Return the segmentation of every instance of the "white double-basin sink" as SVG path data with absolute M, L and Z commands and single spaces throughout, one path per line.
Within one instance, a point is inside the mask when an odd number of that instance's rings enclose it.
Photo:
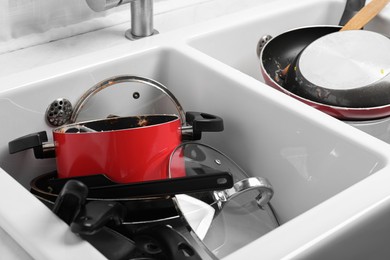
M 5 178 L 0 184 L 2 197 L 19 197 L 10 200 L 35 207 L 34 211 L 40 214 L 39 218 L 31 214 L 32 219 L 49 218 L 52 227 L 64 232 L 64 224 L 54 217 L 24 189 L 33 177 L 53 169 L 54 161 L 39 161 L 34 159 L 30 152 L 13 155 L 8 155 L 7 144 L 11 139 L 33 132 L 51 129 L 45 121 L 45 112 L 49 104 L 58 97 L 67 98 L 74 104 L 85 91 L 103 79 L 119 75 L 137 75 L 157 80 L 169 88 L 180 101 L 185 110 L 195 110 L 219 115 L 224 119 L 225 129 L 222 133 L 204 133 L 202 141 L 224 152 L 240 165 L 249 175 L 265 177 L 272 183 L 275 193 L 271 201 L 283 225 L 225 258 L 230 260 L 237 259 L 382 259 L 390 257 L 389 237 L 390 191 L 387 185 L 390 181 L 390 145 L 301 103 L 269 87 L 262 82 L 256 52 L 257 41 L 265 34 L 275 35 L 291 28 L 315 24 L 336 24 L 340 18 L 345 4 L 343 0 L 308 0 L 288 1 L 281 0 L 170 32 L 164 33 L 132 43 L 120 45 L 9 76 L 2 79 L 4 90 L 0 92 L 0 111 L 2 122 L 0 141 L 1 168 L 15 179 Z M 34 240 L 45 241 L 45 234 L 36 234 L 34 239 L 21 235 L 23 231 L 11 226 L 17 213 L 9 213 L 6 206 L 0 207 L 0 226 L 32 256 L 43 256 L 42 252 L 34 248 Z M 83 252 L 87 257 L 91 249 L 85 244 L 77 248 L 66 245 L 67 252 Z M 52 257 L 60 259 L 64 257 L 41 249 Z M 56 238 L 51 234 L 51 243 L 60 242 L 61 236 Z M 38 233 L 42 225 L 37 223 L 32 232 Z

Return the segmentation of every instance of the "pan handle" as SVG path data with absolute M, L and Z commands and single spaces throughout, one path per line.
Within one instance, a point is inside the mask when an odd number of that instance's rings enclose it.
M 180 194 L 193 193 L 205 191 L 211 191 L 227 189 L 233 187 L 233 178 L 231 174 L 227 172 L 223 172 L 213 171 L 213 169 L 208 169 L 209 172 L 198 175 L 167 179 L 134 183 L 109 185 L 104 186 L 90 187 L 88 196 L 91 198 L 102 199 L 115 199 L 133 197 L 142 197 L 165 196 Z
M 340 26 L 344 26 L 351 18 L 365 6 L 365 0 L 347 0 L 345 8 L 343 14 L 339 23 Z
M 82 182 L 74 180 L 69 180 L 64 186 L 60 192 L 53 206 L 52 211 L 66 223 L 70 225 L 80 212 L 86 201 L 88 190 L 87 186 L 82 183 Z
M 86 203 L 82 210 L 75 220 L 70 224 L 71 229 L 73 233 L 85 235 L 92 235 L 98 232 L 110 222 L 114 222 L 115 225 L 119 225 L 122 224 L 126 211 L 124 207 L 121 203 L 112 201 L 91 201 Z
M 139 233 L 135 238 L 136 242 L 142 244 L 145 238 L 150 238 L 150 240 L 155 242 L 158 250 L 161 246 L 162 251 L 167 254 L 168 259 L 173 260 L 191 260 L 214 259 L 209 255 L 204 255 L 203 259 L 200 254 L 194 246 L 197 246 L 197 244 L 192 245 L 189 240 L 177 231 L 172 227 L 167 225 L 156 225 Z M 154 252 L 150 252 L 146 246 L 141 246 L 149 252 L 152 256 Z
M 42 131 L 23 136 L 13 140 L 8 143 L 9 153 L 12 154 L 23 151 L 29 149 L 34 149 L 34 155 L 37 159 L 54 158 L 55 154 L 54 144 L 45 143 L 49 140 L 48 139 L 46 131 Z

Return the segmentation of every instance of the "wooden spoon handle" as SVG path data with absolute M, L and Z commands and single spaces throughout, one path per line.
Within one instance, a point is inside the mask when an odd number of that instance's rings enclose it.
M 340 31 L 351 30 L 358 30 L 365 26 L 368 22 L 374 18 L 388 3 L 390 0 L 372 0 L 371 2 L 364 7 L 350 20 L 344 25 Z

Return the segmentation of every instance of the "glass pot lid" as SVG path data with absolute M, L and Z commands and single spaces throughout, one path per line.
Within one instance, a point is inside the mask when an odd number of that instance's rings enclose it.
M 74 108 L 70 119 L 70 123 L 100 119 L 115 116 L 130 116 L 139 115 L 162 114 L 175 114 L 179 116 L 182 122 L 185 122 L 185 115 L 182 107 L 178 100 L 168 88 L 159 82 L 145 77 L 130 75 L 121 75 L 106 79 L 98 83 L 86 91 L 78 101 Z
M 169 174 L 173 177 L 177 176 L 182 173 L 183 167 L 187 176 L 206 174 L 214 171 L 228 172 L 233 175 L 234 185 L 232 188 L 224 190 L 203 192 L 187 195 L 176 195 L 176 201 L 179 209 L 193 230 L 208 248 L 219 258 L 221 258 L 233 252 L 258 238 L 279 226 L 278 220 L 272 207 L 270 201 L 273 195 L 273 188 L 267 179 L 259 177 L 250 177 L 235 163 L 225 155 L 213 148 L 204 144 L 189 142 L 178 146 L 172 154 L 170 159 L 169 170 Z

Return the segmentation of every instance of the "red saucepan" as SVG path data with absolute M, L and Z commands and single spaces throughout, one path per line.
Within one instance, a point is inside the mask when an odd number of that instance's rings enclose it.
M 388 116 L 390 115 L 390 104 L 385 104 L 363 107 L 350 107 L 327 104 L 319 100 L 315 100 L 299 95 L 299 92 L 293 93 L 286 85 L 286 77 L 290 69 L 295 69 L 290 67 L 300 53 L 309 45 L 316 40 L 326 35 L 337 32 L 341 29 L 341 26 L 311 26 L 291 30 L 281 34 L 273 38 L 265 36 L 258 44 L 258 50 L 261 66 L 261 72 L 266 83 L 282 92 L 295 98 L 328 114 L 337 118 L 344 120 L 364 120 L 375 119 Z M 348 1 L 345 12 L 350 16 L 364 5 L 364 1 Z M 346 20 L 344 16 L 340 24 L 345 23 Z M 358 4 L 351 9 L 351 3 Z
M 181 116 L 160 114 L 124 117 L 116 117 L 75 123 L 62 126 L 53 130 L 54 149 L 46 149 L 47 136 L 45 132 L 36 133 L 19 138 L 10 142 L 9 147 L 10 153 L 14 153 L 34 147 L 36 158 L 56 157 L 58 177 L 63 178 L 99 174 L 104 174 L 113 181 L 121 183 L 127 183 L 168 178 L 168 163 L 171 152 L 184 140 L 197 140 L 201 138 L 201 133 L 205 131 L 212 132 L 223 130 L 223 122 L 221 118 L 210 114 L 195 112 L 187 112 L 185 116 L 176 98 L 161 84 L 152 80 L 134 76 L 121 76 L 105 80 L 92 88 L 88 93 L 96 93 L 99 89 L 103 89 L 121 82 L 142 82 L 163 89 L 176 104 Z M 76 106 L 73 118 L 77 117 L 78 112 L 85 102 L 88 95 L 84 95 L 83 99 Z

